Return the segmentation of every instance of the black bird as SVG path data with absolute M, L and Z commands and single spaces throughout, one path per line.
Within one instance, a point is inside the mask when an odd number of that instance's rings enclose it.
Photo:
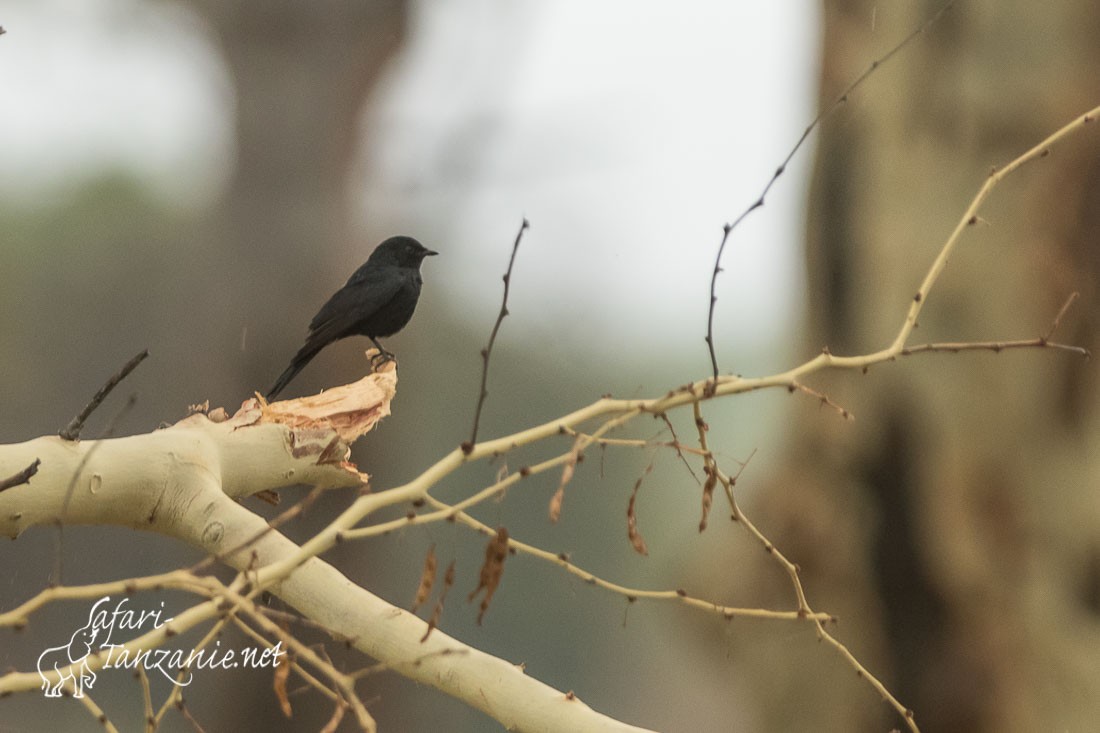
M 395 236 L 384 241 L 374 250 L 368 259 L 322 307 L 311 322 L 305 343 L 266 395 L 271 400 L 326 346 L 338 340 L 355 335 L 367 335 L 385 358 L 393 358 L 393 354 L 385 350 L 376 339 L 390 336 L 401 330 L 411 319 L 418 301 L 422 285 L 420 267 L 424 257 L 439 254 L 422 246 L 416 239 L 405 236 Z

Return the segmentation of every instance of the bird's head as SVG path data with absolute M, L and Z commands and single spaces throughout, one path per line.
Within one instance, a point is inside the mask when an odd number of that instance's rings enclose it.
M 368 260 L 369 263 L 414 268 L 418 268 L 425 257 L 439 254 L 436 252 L 428 249 L 415 239 L 407 236 L 395 236 L 385 240 L 373 251 Z

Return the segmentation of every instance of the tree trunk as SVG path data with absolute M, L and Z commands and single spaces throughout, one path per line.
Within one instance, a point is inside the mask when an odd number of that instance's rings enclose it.
M 837 634 L 915 715 L 923 732 L 1081 730 L 1093 727 L 1100 691 L 1100 516 L 1094 456 L 1100 455 L 1095 369 L 1090 362 L 1054 351 L 918 355 L 860 376 L 846 372 L 813 379 L 812 384 L 855 413 L 851 424 L 800 403 L 792 403 L 789 461 L 758 494 L 755 518 L 802 571 L 811 605 L 840 616 Z M 1005 164 L 1063 124 L 1100 103 L 1093 71 L 1100 62 L 1100 4 L 960 3 L 878 71 L 822 126 L 808 221 L 808 355 L 823 345 L 840 355 L 883 348 L 892 340 L 928 267 L 993 165 Z M 1100 266 L 1100 125 L 1054 147 L 1049 156 L 1024 167 L 994 190 L 976 226 L 970 227 L 931 295 L 910 343 L 1042 336 L 1071 291 L 1082 295 L 1058 327 L 1058 340 L 1096 350 Z M 759 677 L 768 730 L 885 730 L 905 724 L 863 683 L 822 649 Z M 888 4 L 855 0 L 826 4 L 821 104 L 825 109 L 857 75 L 936 11 L 941 3 Z M 850 675 L 851 682 L 822 683 L 823 675 Z
M 191 4 L 212 26 L 233 79 L 238 153 L 229 188 L 209 226 L 208 236 L 236 254 L 240 266 L 221 290 L 233 301 L 226 310 L 245 315 L 257 335 L 257 347 L 248 351 L 257 374 L 284 356 L 263 338 L 286 327 L 284 312 L 271 312 L 262 293 L 278 291 L 285 312 L 304 313 L 315 309 L 319 293 L 337 280 L 324 274 L 324 261 L 362 235 L 351 228 L 348 182 L 362 132 L 359 125 L 366 98 L 405 39 L 407 6 L 403 0 L 325 0 L 319 3 L 258 3 L 253 0 L 191 0 Z M 362 244 L 363 260 L 374 242 Z M 242 279 L 239 272 L 247 266 L 251 277 Z M 238 332 L 229 332 L 231 344 L 240 339 Z M 319 283 L 316 292 L 302 283 Z

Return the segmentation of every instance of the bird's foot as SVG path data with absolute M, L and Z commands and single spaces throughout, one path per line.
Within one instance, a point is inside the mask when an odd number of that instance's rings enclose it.
M 379 349 L 377 352 L 370 355 L 370 359 L 372 372 L 377 371 L 379 367 L 389 362 L 396 362 L 396 355 L 384 349 Z

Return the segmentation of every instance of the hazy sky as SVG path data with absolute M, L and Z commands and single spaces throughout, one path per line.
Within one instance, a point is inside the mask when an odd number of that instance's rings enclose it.
M 498 293 L 485 287 L 483 268 L 501 271 L 520 216 L 527 215 L 533 225 L 518 277 L 531 276 L 516 305 L 545 303 L 549 293 L 558 296 L 561 317 L 582 319 L 595 312 L 623 326 L 608 337 L 651 340 L 657 330 L 671 346 L 698 349 L 702 342 L 708 275 L 723 225 L 751 203 L 810 118 L 818 40 L 816 6 L 790 0 L 761 3 L 553 2 L 464 0 L 416 4 L 408 47 L 377 92 L 372 131 L 353 193 L 370 230 L 415 229 L 435 210 L 459 211 L 435 249 L 464 252 L 454 279 L 490 312 Z M 232 156 L 232 99 L 227 75 L 202 21 L 178 5 L 130 0 L 10 0 L 0 3 L 0 23 L 9 31 L 0 41 L 0 134 L 5 142 L 0 174 L 0 196 L 32 202 L 109 167 L 131 170 L 166 199 L 187 206 L 203 205 L 216 196 Z M 790 325 L 799 305 L 801 213 L 812 143 L 775 189 L 766 206 L 735 234 L 725 262 L 719 294 L 721 334 L 756 341 Z
M 615 323 L 604 338 L 664 343 L 678 349 L 701 350 L 710 270 L 723 225 L 751 204 L 813 114 L 818 17 L 805 3 L 686 2 L 509 3 L 475 1 L 422 4 L 409 51 L 385 82 L 372 129 L 378 131 L 366 153 L 364 220 L 406 223 L 436 206 L 463 212 L 447 225 L 447 244 L 463 249 L 462 277 L 476 293 L 486 271 L 501 272 L 520 214 L 528 215 L 533 225 L 519 270 L 534 274 L 516 296 L 535 310 L 558 297 L 558 315 L 566 321 Z M 734 236 L 720 281 L 721 331 L 734 340 L 768 340 L 792 323 L 800 303 L 802 208 L 812 143 L 800 156 L 761 210 Z M 487 323 L 494 306 L 490 297 L 484 305 Z

